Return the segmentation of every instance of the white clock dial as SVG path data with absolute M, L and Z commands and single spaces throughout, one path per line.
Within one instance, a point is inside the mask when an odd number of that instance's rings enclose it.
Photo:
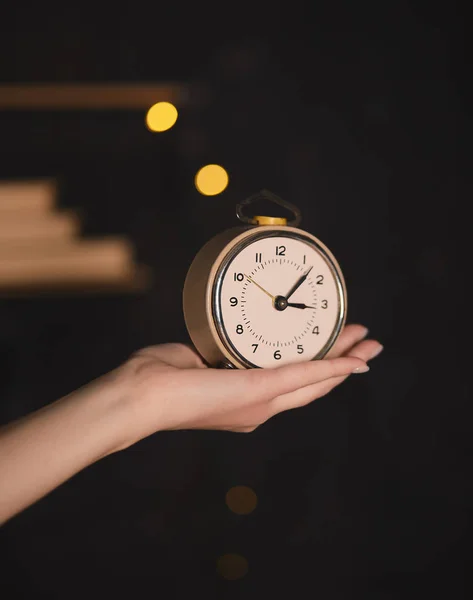
M 228 347 L 253 367 L 270 368 L 289 363 L 314 359 L 323 351 L 338 332 L 342 322 L 343 296 L 341 282 L 337 277 L 335 267 L 320 248 L 308 238 L 278 234 L 266 237 L 260 237 L 250 242 L 231 259 L 225 269 L 216 288 L 216 302 L 220 333 Z M 298 283 L 298 288 L 291 292 Z

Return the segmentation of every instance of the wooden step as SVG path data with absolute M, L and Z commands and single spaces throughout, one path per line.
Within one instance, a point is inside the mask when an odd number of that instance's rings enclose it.
M 39 250 L 33 247 L 15 251 L 11 249 L 0 250 L 0 286 L 14 286 L 28 282 L 36 284 L 46 284 L 58 282 L 75 282 L 96 281 L 126 278 L 133 272 L 135 267 L 131 244 L 122 239 L 104 239 L 93 241 L 82 241 L 74 243 L 59 245 L 55 248 L 46 246 Z
M 133 262 L 134 248 L 130 240 L 123 236 L 108 236 L 99 238 L 74 238 L 63 240 L 54 240 L 50 243 L 42 243 L 34 244 L 28 240 L 12 244 L 0 244 L 0 262 L 24 261 L 58 257 L 64 260 L 80 257 L 85 260 L 88 256 L 92 260 L 97 256 L 103 257 L 107 256 L 113 259 L 121 259 L 125 261 Z
M 153 278 L 151 269 L 144 265 L 135 265 L 130 270 L 119 275 L 112 275 L 103 273 L 99 276 L 70 278 L 66 280 L 60 278 L 56 279 L 50 278 L 46 280 L 18 280 L 7 285 L 0 284 L 0 298 L 7 299 L 50 297 L 101 295 L 106 294 L 127 294 L 142 293 L 148 290 L 152 283 Z
M 81 225 L 81 222 L 78 211 L 68 210 L 58 212 L 32 214 L 28 212 L 24 214 L 14 211 L 0 211 L 0 245 L 5 244 L 15 244 L 27 242 L 35 243 L 40 241 L 47 242 L 70 239 L 79 234 Z
M 57 192 L 57 185 L 54 179 L 42 179 L 38 180 L 0 180 L 0 222 L 7 213 L 13 214 L 15 213 L 36 215 L 51 211 L 55 207 Z

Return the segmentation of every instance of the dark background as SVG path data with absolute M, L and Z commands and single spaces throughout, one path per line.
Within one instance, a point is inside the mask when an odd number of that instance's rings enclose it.
M 116 5 L 106 8 L 9 6 L 0 10 L 0 82 L 175 82 L 208 90 L 208 103 L 183 107 L 175 128 L 156 136 L 145 129 L 141 112 L 0 112 L 0 178 L 54 176 L 60 180 L 60 204 L 84 210 L 84 235 L 126 234 L 133 240 L 140 261 L 154 269 L 154 283 L 146 294 L 0 299 L 0 415 L 3 423 L 52 401 L 121 363 L 132 351 L 149 344 L 188 340 L 181 309 L 182 282 L 194 254 L 209 237 L 235 223 L 234 204 L 264 186 L 301 207 L 302 227 L 324 240 L 340 261 L 348 284 L 349 321 L 365 323 L 386 348 L 367 375 L 353 378 L 324 399 L 302 409 L 279 415 L 250 435 L 202 432 L 160 433 L 93 465 L 5 525 L 0 535 L 2 598 L 185 598 L 194 593 L 209 598 L 319 597 L 325 600 L 417 598 L 427 594 L 471 598 L 472 458 L 467 293 L 469 276 L 468 245 L 471 228 L 463 209 L 471 198 L 468 153 L 471 127 L 465 54 L 466 18 L 452 1 L 435 9 L 403 1 L 395 3 L 288 3 L 258 7 L 255 3 Z M 231 181 L 225 193 L 210 198 L 199 195 L 192 182 L 195 171 L 209 161 L 224 165 Z M 238 483 L 252 487 L 258 495 L 258 508 L 248 516 L 234 515 L 225 504 L 226 490 Z M 227 581 L 216 572 L 217 558 L 230 551 L 247 557 L 250 571 L 239 581 Z

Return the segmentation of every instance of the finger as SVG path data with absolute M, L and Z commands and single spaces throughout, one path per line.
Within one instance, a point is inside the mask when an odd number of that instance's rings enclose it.
M 259 425 L 250 425 L 252 426 L 238 427 L 230 427 L 225 430 L 230 431 L 236 433 L 250 433 L 256 430 Z
M 194 349 L 187 345 L 178 343 L 167 343 L 159 345 L 151 346 L 142 349 L 135 353 L 135 356 L 140 356 L 157 359 L 173 367 L 181 369 L 206 368 L 201 358 Z
M 364 340 L 356 344 L 347 352 L 345 356 L 357 357 L 367 362 L 373 359 L 380 354 L 384 347 L 376 340 L 370 339 L 368 340 Z
M 273 398 L 325 380 L 332 377 L 345 376 L 357 371 L 362 372 L 368 369 L 366 363 L 358 357 L 340 357 L 338 358 L 310 361 L 288 365 L 274 369 L 261 369 L 248 371 L 246 376 L 253 381 L 257 394 Z
M 313 401 L 326 395 L 345 380 L 351 373 L 332 377 L 320 382 L 313 384 L 276 398 L 274 402 L 275 408 L 278 412 L 292 408 L 303 406 Z M 366 362 L 373 359 L 383 350 L 383 346 L 375 340 L 365 340 L 355 345 L 349 352 L 348 356 L 359 358 Z
M 345 326 L 339 337 L 331 349 L 327 354 L 325 358 L 332 358 L 341 356 L 346 354 L 349 349 L 366 337 L 368 330 L 367 328 L 359 324 L 352 324 Z
M 349 351 L 349 355 L 357 357 L 367 362 L 374 358 L 383 350 L 383 346 L 378 342 L 374 340 L 365 340 L 356 345 Z M 319 398 L 326 395 L 336 387 L 346 380 L 349 375 L 344 375 L 346 376 L 334 377 L 319 384 L 319 386 L 316 390 Z
M 349 376 L 345 375 L 346 376 L 333 377 L 318 383 L 312 384 L 276 398 L 272 401 L 274 414 L 308 405 L 312 402 L 326 395 Z

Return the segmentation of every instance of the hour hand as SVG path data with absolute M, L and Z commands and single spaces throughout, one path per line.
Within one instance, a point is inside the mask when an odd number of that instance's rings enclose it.
M 302 303 L 289 303 L 288 301 L 287 306 L 287 307 L 291 307 L 299 309 L 314 309 L 317 307 L 313 306 L 309 306 Z

